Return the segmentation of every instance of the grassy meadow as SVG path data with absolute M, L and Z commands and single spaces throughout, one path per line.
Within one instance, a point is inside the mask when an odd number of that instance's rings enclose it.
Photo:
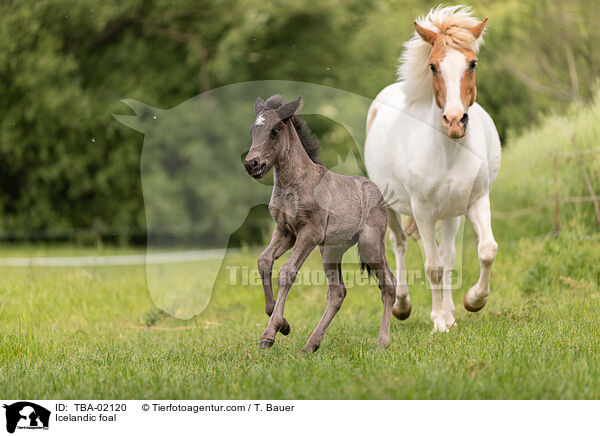
M 410 291 L 414 309 L 408 321 L 392 321 L 390 347 L 381 350 L 376 347 L 382 305 L 375 285 L 349 286 L 348 295 L 317 353 L 305 357 L 298 353 L 323 313 L 326 302 L 325 285 L 298 284 L 291 291 L 285 313 L 293 329 L 288 337 L 279 336 L 271 350 L 258 350 L 258 340 L 268 321 L 263 311 L 263 291 L 259 283 L 231 284 L 228 272 L 222 268 L 210 303 L 203 313 L 186 322 L 159 312 L 149 295 L 144 266 L 32 268 L 0 267 L 0 390 L 5 398 L 72 398 L 131 399 L 154 398 L 193 399 L 209 398 L 342 399 L 591 399 L 600 398 L 600 288 L 600 250 L 593 209 L 589 202 L 561 205 L 561 236 L 553 237 L 553 207 L 543 203 L 559 189 L 561 196 L 587 195 L 575 159 L 561 159 L 558 186 L 554 181 L 551 151 L 572 151 L 571 138 L 574 134 L 581 149 L 598 148 L 600 104 L 588 108 L 575 108 L 565 117 L 548 119 L 541 127 L 509 142 L 504 152 L 503 168 L 492 195 L 494 227 L 499 247 L 488 306 L 478 314 L 468 313 L 462 306 L 462 298 L 479 274 L 475 239 L 470 223 L 465 226 L 461 265 L 462 285 L 455 293 L 457 326 L 446 334 L 430 334 L 431 297 L 423 282 L 423 261 L 419 243 L 410 240 L 406 264 L 417 278 Z M 5 246 L 1 256 L 51 256 L 134 253 L 134 249 Z M 258 250 L 247 249 L 228 257 L 228 264 L 255 268 Z M 600 154 L 588 155 L 583 163 L 598 186 Z M 319 252 L 313 252 L 302 271 L 321 271 Z M 345 269 L 358 278 L 355 250 L 347 253 Z M 526 215 L 514 211 L 531 210 Z

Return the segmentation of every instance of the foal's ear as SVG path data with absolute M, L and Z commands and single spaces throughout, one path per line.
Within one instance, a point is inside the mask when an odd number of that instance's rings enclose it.
M 255 103 L 254 108 L 255 112 L 257 115 L 266 108 L 266 104 L 264 100 L 260 97 L 258 97 Z
M 286 120 L 293 116 L 299 111 L 302 106 L 302 98 L 300 95 L 298 98 L 281 106 L 277 111 L 278 115 L 280 116 L 281 120 Z
M 435 41 L 436 36 L 437 36 L 436 32 L 435 32 L 424 27 L 417 23 L 417 21 L 413 21 L 413 24 L 415 28 L 416 32 L 424 41 L 433 45 Z
M 482 34 L 486 26 L 486 25 L 488 18 L 487 16 L 485 19 L 471 28 L 470 31 L 477 40 Z

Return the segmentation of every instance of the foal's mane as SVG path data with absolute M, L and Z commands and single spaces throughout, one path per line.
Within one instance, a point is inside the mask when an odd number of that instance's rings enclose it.
M 478 52 L 482 39 L 476 39 L 469 30 L 479 22 L 472 14 L 470 7 L 459 6 L 439 7 L 431 9 L 427 15 L 416 19 L 417 23 L 426 28 L 442 35 L 442 43 L 451 48 L 458 49 L 468 49 Z M 429 63 L 429 57 L 432 49 L 432 45 L 422 40 L 415 32 L 410 40 L 404 44 L 404 50 L 399 60 L 399 66 L 397 72 L 398 80 L 404 82 L 403 90 L 408 103 L 424 100 L 431 100 L 433 96 L 431 74 L 428 67 Z
M 321 164 L 321 163 L 318 157 L 320 150 L 320 144 L 316 136 L 312 132 L 304 120 L 298 116 L 291 117 L 292 124 L 299 138 L 302 145 L 310 158 L 313 162 Z M 283 96 L 279 95 L 274 95 L 267 99 L 266 106 L 270 109 L 277 109 L 286 102 Z

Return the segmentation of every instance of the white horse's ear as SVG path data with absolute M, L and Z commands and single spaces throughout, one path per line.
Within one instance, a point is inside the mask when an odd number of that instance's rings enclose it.
M 413 21 L 413 24 L 415 28 L 417 34 L 426 42 L 433 45 L 437 34 L 433 31 L 426 28 L 420 25 L 417 21 Z
M 479 39 L 483 33 L 484 30 L 486 26 L 488 20 L 488 16 L 486 18 L 476 25 L 471 28 L 470 31 L 476 39 Z

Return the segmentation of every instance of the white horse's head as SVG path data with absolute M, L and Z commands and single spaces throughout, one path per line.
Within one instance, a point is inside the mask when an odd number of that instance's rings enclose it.
M 473 17 L 456 14 L 433 23 L 434 30 L 416 21 L 413 22 L 417 33 L 421 39 L 432 46 L 429 57 L 429 65 L 435 102 L 443 110 L 442 119 L 442 124 L 448 136 L 455 138 L 461 138 L 466 134 L 468 119 L 468 109 L 476 100 L 476 88 L 475 73 L 477 65 L 477 50 L 478 44 L 487 22 L 487 18 L 473 25 Z

